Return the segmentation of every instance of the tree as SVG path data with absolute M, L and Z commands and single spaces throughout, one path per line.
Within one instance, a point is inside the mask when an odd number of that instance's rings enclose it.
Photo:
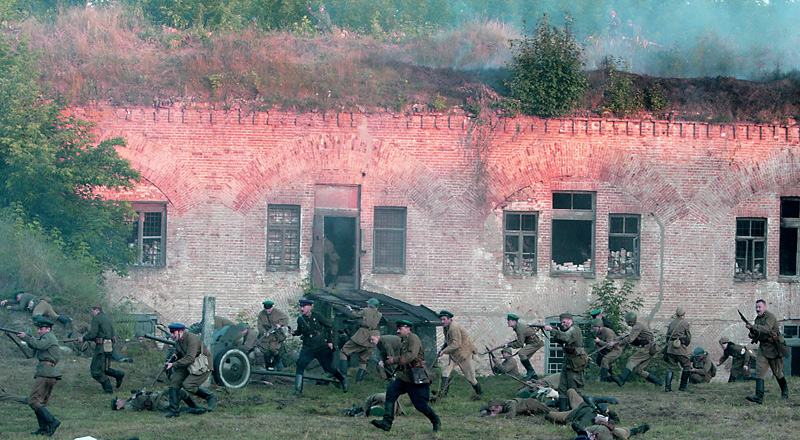
M 519 100 L 523 113 L 544 117 L 563 116 L 571 113 L 582 96 L 587 86 L 587 79 L 583 69 L 582 48 L 576 43 L 571 27 L 569 18 L 561 29 L 550 24 L 544 14 L 537 24 L 533 37 L 526 34 L 522 40 L 511 40 L 514 53 L 511 65 L 511 78 L 507 83 L 514 98 Z
M 115 146 L 125 145 L 124 138 L 114 138 L 97 143 L 91 132 L 92 124 L 67 115 L 64 107 L 45 97 L 42 88 L 35 82 L 38 75 L 35 60 L 24 41 L 13 45 L 6 39 L 0 37 L 0 207 L 11 207 L 18 220 L 45 232 L 61 245 L 68 256 L 85 261 L 97 273 L 109 268 L 122 273 L 136 255 L 126 246 L 132 232 L 132 224 L 127 221 L 134 213 L 126 202 L 106 200 L 98 195 L 97 190 L 131 188 L 140 177 L 138 172 L 130 167 L 130 163 L 117 154 Z

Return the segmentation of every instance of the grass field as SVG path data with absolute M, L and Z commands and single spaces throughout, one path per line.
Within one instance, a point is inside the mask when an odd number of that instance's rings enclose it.
M 293 385 L 289 383 L 268 386 L 255 382 L 240 390 L 229 390 L 211 386 L 221 399 L 215 412 L 197 416 L 184 414 L 176 419 L 164 419 L 159 412 L 110 411 L 110 399 L 89 376 L 89 358 L 66 354 L 58 366 L 64 377 L 56 387 L 48 409 L 63 422 L 53 438 L 66 439 L 90 436 L 100 439 L 223 439 L 382 439 L 387 438 L 420 439 L 438 438 L 457 439 L 529 439 L 558 440 L 574 438 L 570 427 L 553 425 L 538 417 L 518 417 L 514 420 L 477 418 L 478 408 L 492 397 L 511 398 L 518 384 L 507 377 L 480 377 L 485 394 L 482 402 L 470 402 L 471 388 L 461 375 L 454 382 L 448 399 L 433 406 L 443 420 L 442 430 L 434 435 L 428 421 L 413 409 L 405 396 L 401 400 L 407 407 L 407 415 L 397 418 L 391 432 L 385 433 L 371 426 L 368 419 L 345 417 L 343 411 L 372 393 L 384 391 L 385 385 L 369 374 L 364 382 L 352 385 L 347 395 L 332 386 L 306 385 L 304 398 L 289 397 Z M 695 439 L 795 439 L 799 420 L 797 379 L 790 378 L 790 400 L 779 400 L 779 390 L 773 378 L 766 381 L 767 395 L 765 405 L 754 405 L 743 398 L 753 392 L 753 382 L 721 383 L 694 385 L 692 394 L 681 392 L 664 393 L 662 389 L 637 379 L 624 387 L 587 380 L 587 394 L 615 396 L 621 403 L 614 406 L 626 428 L 649 422 L 652 430 L 636 439 L 682 440 Z M 0 343 L 3 355 L 0 359 L 0 387 L 13 394 L 26 395 L 33 380 L 34 360 L 25 360 L 8 341 Z M 129 373 L 117 396 L 126 398 L 131 390 L 149 385 L 158 372 L 163 354 L 149 351 L 135 342 L 126 353 L 135 357 L 135 363 L 116 365 Z M 3 402 L 0 406 L 0 439 L 31 439 L 30 431 L 37 428 L 34 413 L 26 406 Z M 166 387 L 160 383 L 154 387 L 158 392 Z

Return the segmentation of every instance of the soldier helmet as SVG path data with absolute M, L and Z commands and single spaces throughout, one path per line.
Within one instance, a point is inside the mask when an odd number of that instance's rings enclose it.
M 637 320 L 637 316 L 635 312 L 631 311 L 630 311 L 625 314 L 624 318 L 626 322 L 631 322 L 635 323 Z
M 494 398 L 496 399 L 492 399 L 488 402 L 488 406 L 490 407 L 497 406 L 502 406 L 503 404 L 503 400 Z
M 103 307 L 101 303 L 97 302 L 94 302 L 90 307 L 90 309 L 97 309 L 102 311 Z
M 726 344 L 731 342 L 730 338 L 726 336 L 722 336 L 719 340 L 719 344 Z
M 380 302 L 375 298 L 370 298 L 366 303 L 370 306 L 377 308 L 380 304 Z
M 699 346 L 695 348 L 692 354 L 693 357 L 699 357 L 703 356 L 707 354 L 703 348 L 704 347 Z
M 511 354 L 512 352 L 511 348 L 507 347 L 501 350 L 501 354 Z
M 380 337 L 381 335 L 379 330 L 372 330 L 368 332 L 368 337 L 372 337 L 375 336 Z
M 683 317 L 685 314 L 685 309 L 682 307 L 677 307 L 675 314 L 676 317 Z
M 599 318 L 596 318 L 592 320 L 592 325 L 596 327 L 604 327 L 603 320 Z
M 567 312 L 560 314 L 559 317 L 560 320 L 567 319 L 573 319 L 573 315 L 571 313 Z

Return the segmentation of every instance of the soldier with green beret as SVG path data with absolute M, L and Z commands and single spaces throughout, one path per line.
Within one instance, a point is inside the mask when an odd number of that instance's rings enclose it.
M 574 389 L 580 393 L 584 386 L 584 371 L 588 363 L 588 355 L 583 346 L 583 336 L 580 327 L 574 324 L 573 317 L 570 313 L 562 313 L 559 317 L 561 324 L 561 329 L 557 329 L 549 325 L 544 325 L 544 330 L 551 332 L 552 341 L 562 344 L 564 353 L 564 358 L 562 371 L 558 387 L 559 397 L 558 403 L 560 412 L 568 410 L 567 390 Z
M 719 343 L 723 351 L 723 353 L 717 364 L 718 368 L 730 357 L 732 363 L 728 382 L 733 382 L 737 380 L 745 380 L 749 379 L 751 374 L 750 369 L 750 362 L 753 355 L 751 351 L 746 347 L 732 342 L 726 335 L 720 338 Z
M 614 375 L 612 370 L 613 364 L 623 353 L 623 347 L 619 345 L 611 347 L 608 346 L 610 342 L 614 341 L 617 337 L 616 333 L 610 328 L 605 326 L 603 320 L 599 318 L 595 318 L 592 323 L 593 329 L 596 335 L 594 339 L 595 346 L 598 348 L 596 362 L 600 367 L 600 380 L 603 382 L 613 382 L 620 385 L 619 379 Z
M 535 328 L 531 327 L 514 314 L 507 314 L 507 324 L 516 334 L 516 339 L 504 345 L 507 347 L 520 349 L 517 354 L 526 372 L 523 380 L 539 379 L 530 360 L 535 353 L 545 345 L 539 337 Z
M 52 330 L 53 322 L 41 316 L 36 322 L 39 338 L 35 339 L 24 332 L 18 333 L 18 337 L 34 350 L 34 356 L 38 361 L 34 376 L 35 380 L 28 398 L 28 406 L 34 410 L 38 421 L 39 429 L 30 434 L 52 436 L 61 423 L 48 411 L 46 407 L 56 382 L 61 379 L 61 375 L 55 367 L 60 358 L 58 341 Z
M 111 368 L 110 364 L 114 351 L 115 333 L 113 325 L 109 317 L 102 311 L 102 304 L 96 303 L 91 306 L 90 311 L 92 318 L 89 331 L 83 336 L 78 338 L 78 342 L 91 341 L 95 343 L 93 356 L 90 367 L 90 371 L 92 378 L 101 384 L 104 393 L 109 394 L 113 392 L 112 386 L 107 376 L 115 378 L 117 389 L 121 386 L 125 373 L 122 371 Z
M 207 408 L 209 412 L 214 410 L 218 400 L 217 396 L 208 390 L 200 387 L 207 381 L 213 370 L 213 365 L 211 355 L 200 336 L 186 331 L 186 327 L 179 323 L 169 324 L 170 338 L 176 342 L 174 348 L 175 360 L 164 364 L 167 370 L 172 369 L 168 392 L 169 406 L 164 417 L 179 417 L 180 392 L 181 388 L 207 401 Z
M 659 387 L 664 385 L 659 378 L 645 370 L 645 369 L 654 356 L 658 351 L 655 339 L 654 334 L 647 324 L 637 320 L 636 312 L 630 311 L 625 314 L 624 318 L 627 324 L 631 329 L 630 333 L 620 338 L 609 343 L 608 347 L 612 348 L 617 345 L 631 345 L 637 348 L 635 353 L 629 358 L 624 370 L 622 372 L 618 382 L 619 386 L 623 386 L 627 381 L 631 373 L 633 372 Z
M 698 346 L 694 350 L 691 357 L 692 367 L 690 370 L 690 374 L 689 381 L 694 384 L 703 383 L 709 383 L 716 374 L 716 367 L 713 362 L 708 356 L 708 354 L 702 347 Z
M 443 325 L 443 331 L 445 342 L 438 354 L 437 358 L 447 354 L 450 362 L 443 368 L 438 398 L 445 397 L 449 386 L 450 376 L 455 367 L 458 366 L 464 376 L 472 386 L 476 397 L 482 396 L 482 391 L 481 386 L 475 376 L 475 368 L 472 362 L 473 355 L 477 353 L 477 348 L 466 330 L 453 322 L 454 315 L 450 312 L 442 309 L 438 315 Z
M 287 336 L 287 330 L 289 322 L 289 316 L 281 310 L 275 307 L 274 302 L 267 300 L 262 303 L 263 309 L 258 313 L 257 322 L 260 351 L 262 353 L 265 365 L 265 369 L 273 368 L 277 371 L 281 371 L 283 367 L 280 353 Z
M 397 333 L 401 338 L 401 344 L 399 356 L 389 357 L 386 362 L 389 366 L 396 365 L 397 367 L 395 379 L 387 385 L 384 413 L 382 419 L 372 419 L 371 424 L 387 432 L 391 429 L 395 412 L 394 406 L 400 395 L 407 394 L 415 408 L 429 419 L 432 424 L 433 431 L 438 431 L 442 425 L 439 417 L 429 405 L 430 395 L 430 382 L 425 360 L 424 348 L 419 337 L 412 332 L 411 328 L 413 324 L 406 320 L 396 320 Z
M 382 314 L 377 308 L 380 304 L 376 298 L 370 298 L 367 302 L 367 307 L 357 310 L 348 305 L 346 306 L 350 312 L 351 318 L 359 320 L 359 327 L 355 334 L 345 343 L 340 350 L 340 369 L 345 376 L 347 374 L 348 364 L 348 357 L 353 354 L 357 354 L 359 359 L 358 371 L 356 377 L 357 383 L 362 381 L 366 371 L 366 367 L 367 361 L 372 357 L 373 346 L 370 342 L 369 338 L 371 332 L 377 331 L 377 328 L 382 318 Z
M 665 353 L 665 359 L 668 365 L 665 380 L 665 392 L 672 392 L 671 386 L 673 377 L 673 370 L 679 365 L 681 368 L 681 374 L 679 391 L 692 392 L 687 386 L 692 365 L 688 350 L 688 346 L 691 341 L 691 337 L 690 324 L 684 319 L 685 315 L 685 311 L 683 307 L 677 307 L 674 318 L 670 323 L 667 330 Z

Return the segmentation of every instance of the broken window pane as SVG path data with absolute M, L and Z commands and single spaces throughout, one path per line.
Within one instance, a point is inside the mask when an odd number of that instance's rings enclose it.
M 635 277 L 639 275 L 639 249 L 640 237 L 639 230 L 640 216 L 628 214 L 611 214 L 609 217 L 609 244 L 608 267 L 608 275 L 618 277 Z
M 592 235 L 594 222 L 586 220 L 553 220 L 552 243 L 552 250 L 553 270 L 569 272 L 592 272 Z
M 407 211 L 406 207 L 375 207 L 373 223 L 374 230 L 373 243 L 373 271 L 381 273 L 405 273 Z
M 137 258 L 135 265 L 144 266 L 163 266 L 165 262 L 164 238 L 166 233 L 166 204 L 162 203 L 147 203 L 145 204 L 132 204 L 132 208 L 136 211 L 136 216 L 133 221 L 133 227 L 131 239 L 129 241 L 129 246 L 137 248 L 139 252 Z
M 504 216 L 504 247 L 503 268 L 504 274 L 519 275 L 534 275 L 537 269 L 536 260 L 537 238 L 538 212 L 517 212 L 505 211 Z
M 300 231 L 300 205 L 268 205 L 267 254 L 267 266 L 273 270 L 282 269 L 299 269 Z
M 766 227 L 766 219 L 760 218 L 737 218 L 736 231 L 736 247 L 735 251 L 736 255 L 734 277 L 740 280 L 761 279 L 765 277 Z

